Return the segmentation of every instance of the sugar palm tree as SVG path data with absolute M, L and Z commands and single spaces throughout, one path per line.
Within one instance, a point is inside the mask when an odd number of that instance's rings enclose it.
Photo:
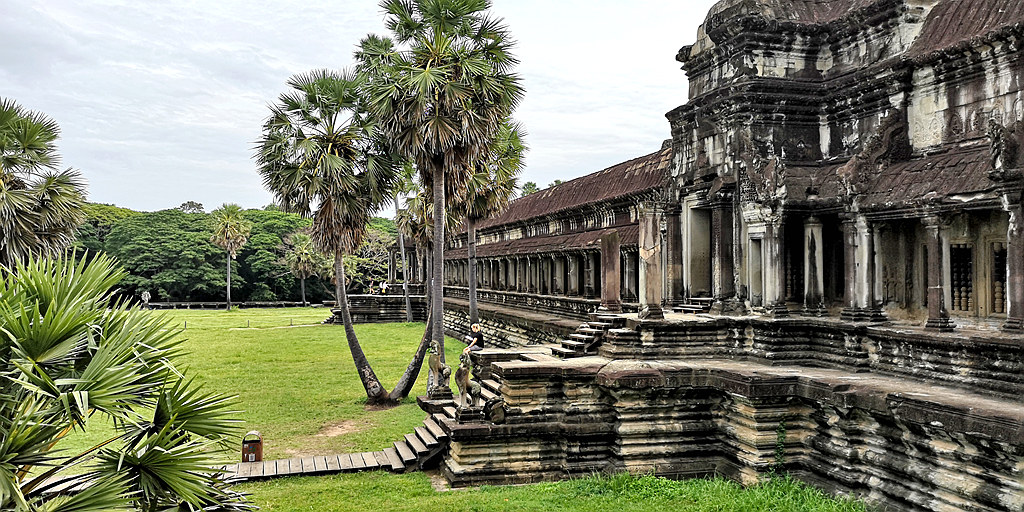
M 79 173 L 70 169 L 56 171 L 60 159 L 55 145 L 60 133 L 57 123 L 43 114 L 25 109 L 12 100 L 0 98 L 0 265 L 10 265 L 34 254 L 53 255 L 61 253 L 73 242 L 77 228 L 84 221 L 85 184 Z
M 484 219 L 505 209 L 516 192 L 518 177 L 524 167 L 524 156 L 527 148 L 524 142 L 525 132 L 518 123 L 504 122 L 489 150 L 475 165 L 464 197 L 455 207 L 457 214 L 464 217 L 467 232 L 468 250 L 468 291 L 471 323 L 478 323 L 476 258 L 476 225 L 479 220 Z
M 226 450 L 237 442 L 237 424 L 232 402 L 225 397 L 203 392 L 175 367 L 181 355 L 179 333 L 165 319 L 113 300 L 116 285 L 126 274 L 104 256 L 77 262 L 70 258 L 30 259 L 0 272 L 0 328 L 3 340 L 0 387 L 0 510 L 95 511 L 215 510 L 236 511 L 253 509 L 240 494 L 232 491 L 214 467 L 228 461 Z M 108 419 L 114 430 L 101 442 L 81 452 L 63 450 L 62 442 L 73 430 L 88 430 L 87 418 L 94 415 Z M 57 483 L 79 491 L 54 493 Z
M 402 269 L 403 281 L 403 291 L 406 314 L 406 322 L 414 322 L 408 285 L 410 278 L 408 270 L 407 257 L 405 249 L 405 233 L 403 229 L 398 229 L 398 238 Z M 413 193 L 417 188 L 415 181 L 415 169 L 410 162 L 406 162 L 403 166 L 401 177 L 394 197 L 396 212 L 396 222 L 401 215 L 399 199 L 399 195 Z
M 231 261 L 236 259 L 237 253 L 246 243 L 251 231 L 252 223 L 244 218 L 242 208 L 236 204 L 225 204 L 213 212 L 214 231 L 210 241 L 214 244 L 226 250 L 227 254 L 226 273 L 227 277 L 226 292 L 226 309 L 231 310 Z
M 310 233 L 314 248 L 333 255 L 335 290 L 350 352 L 370 403 L 393 403 L 402 398 L 388 392 L 380 382 L 362 350 L 354 330 L 348 306 L 344 255 L 354 253 L 361 243 L 371 216 L 392 199 L 399 168 L 386 141 L 362 109 L 361 77 L 350 73 L 321 70 L 292 77 L 288 83 L 292 90 L 282 95 L 265 124 L 257 155 L 259 170 L 265 184 L 284 209 L 313 218 Z
M 287 247 L 284 259 L 291 273 L 300 280 L 301 298 L 303 306 L 307 306 L 306 293 L 306 279 L 316 275 L 325 264 L 325 258 L 313 245 L 312 240 L 308 233 L 298 232 L 289 235 L 285 241 Z
M 367 83 L 370 110 L 400 152 L 412 161 L 421 174 L 425 187 L 432 189 L 434 219 L 445 217 L 445 198 L 463 191 L 474 163 L 486 153 L 502 122 L 509 117 L 523 94 L 519 78 L 511 70 L 518 60 L 510 53 L 513 43 L 503 22 L 486 14 L 491 5 L 489 0 L 383 0 L 380 5 L 386 14 L 386 24 L 394 39 L 370 35 L 362 40 L 356 56 L 361 70 L 369 76 Z M 443 252 L 445 244 L 445 223 L 434 223 L 431 308 L 433 318 L 431 337 L 443 350 Z

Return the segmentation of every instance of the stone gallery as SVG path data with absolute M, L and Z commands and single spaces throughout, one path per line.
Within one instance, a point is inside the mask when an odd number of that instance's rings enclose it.
M 479 223 L 476 243 L 480 308 L 489 348 L 474 355 L 486 405 L 483 415 L 440 419 L 449 443 L 439 465 L 452 485 L 531 482 L 599 471 L 637 471 L 675 477 L 721 474 L 748 483 L 780 470 L 832 491 L 855 493 L 883 510 L 1024 511 L 1024 247 L 1022 209 L 1024 144 L 1024 0 L 723 0 L 710 10 L 693 43 L 676 54 L 689 80 L 689 99 L 667 115 L 671 138 L 657 151 L 519 199 L 501 214 Z M 463 233 L 446 250 L 446 327 L 461 338 L 468 330 L 468 241 Z M 446 402 L 424 398 L 422 407 L 437 413 Z

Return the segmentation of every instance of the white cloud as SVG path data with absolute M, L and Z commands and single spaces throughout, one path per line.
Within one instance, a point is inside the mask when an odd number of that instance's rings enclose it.
M 44 3 L 0 0 L 0 92 L 27 107 L 47 113 L 61 124 L 63 163 L 81 169 L 90 182 L 90 199 L 145 210 L 169 208 L 191 199 L 212 207 L 228 201 L 255 208 L 269 202 L 250 157 L 268 106 L 284 89 L 289 76 L 316 68 L 339 68 L 351 64 L 354 47 L 365 34 L 386 32 L 375 1 L 313 4 L 292 1 L 142 2 L 53 0 Z M 517 54 L 527 94 L 516 115 L 528 131 L 531 150 L 523 179 L 544 185 L 555 179 L 568 180 L 656 150 L 669 133 L 664 113 L 686 101 L 685 77 L 673 57 L 680 46 L 694 42 L 697 27 L 713 1 L 662 2 L 558 1 L 495 0 L 494 12 L 505 19 L 518 42 Z

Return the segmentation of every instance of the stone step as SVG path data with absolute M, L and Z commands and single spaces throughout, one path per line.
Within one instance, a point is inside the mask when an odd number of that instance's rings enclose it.
M 603 335 L 606 331 L 602 329 L 597 329 L 586 327 L 588 328 L 581 328 L 577 330 L 577 333 L 588 335 L 596 337 Z
M 574 334 L 570 334 L 570 338 L 578 341 L 589 342 L 593 341 L 596 337 L 586 334 L 572 333 Z
M 442 441 L 446 440 L 448 436 L 443 430 L 438 423 L 431 418 L 426 418 L 423 423 L 426 428 L 437 440 Z
M 418 438 L 416 434 L 405 434 L 404 438 L 406 442 L 413 451 L 417 454 L 417 458 L 422 455 L 429 453 L 429 451 L 422 441 Z
M 568 358 L 574 357 L 578 354 L 573 350 L 561 347 L 557 347 L 552 350 L 553 354 L 559 357 Z
M 417 460 L 415 452 L 411 449 L 406 441 L 395 441 L 394 446 L 399 456 L 404 464 L 409 465 Z
M 386 448 L 383 452 L 387 458 L 391 468 L 392 472 L 400 472 L 405 470 L 405 465 L 401 458 L 398 454 L 396 448 Z
M 592 321 L 587 323 L 592 329 L 604 331 L 612 327 L 614 325 L 610 322 Z
M 446 416 L 451 419 L 454 419 L 456 415 L 456 408 L 452 406 L 447 406 L 442 408 L 443 411 Z
M 586 345 L 586 343 L 582 341 L 572 340 L 562 340 L 562 347 L 571 349 L 575 350 L 577 349 L 582 350 Z
M 499 395 L 493 391 L 489 389 L 481 387 L 481 396 L 484 403 L 488 401 L 498 397 Z M 477 401 L 477 405 L 481 405 L 481 401 Z
M 424 445 L 429 449 L 432 449 L 440 444 L 434 436 L 429 433 L 425 427 L 419 426 L 421 427 L 415 427 L 414 430 L 417 436 L 422 440 Z
M 490 390 L 497 394 L 500 394 L 500 382 L 494 379 L 485 379 L 480 381 L 482 388 Z

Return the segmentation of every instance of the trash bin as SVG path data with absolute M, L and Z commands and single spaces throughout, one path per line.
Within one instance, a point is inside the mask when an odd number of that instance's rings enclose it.
M 257 431 L 250 431 L 243 436 L 242 441 L 242 462 L 253 462 L 262 461 L 263 453 L 263 440 L 261 434 Z

